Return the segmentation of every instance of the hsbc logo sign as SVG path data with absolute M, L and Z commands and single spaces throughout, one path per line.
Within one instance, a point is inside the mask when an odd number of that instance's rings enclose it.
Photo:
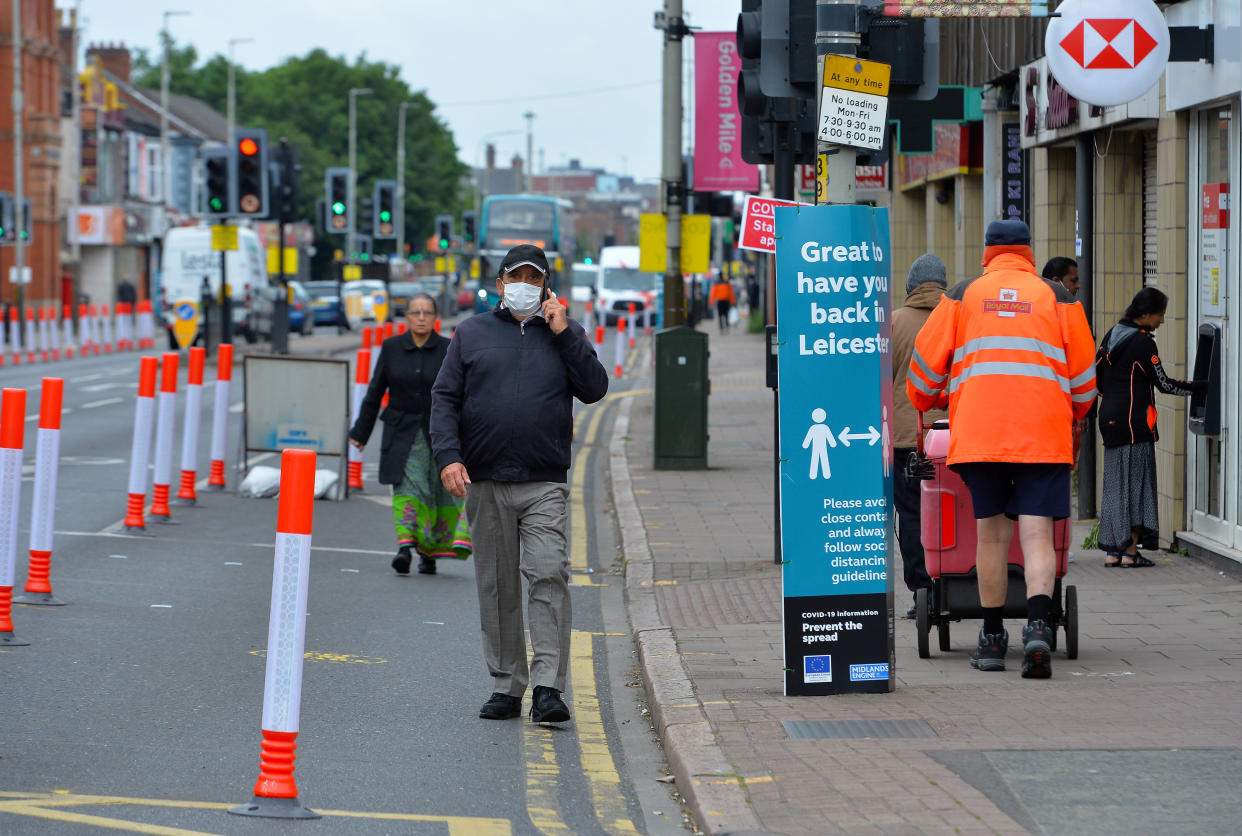
M 1168 58 L 1170 35 L 1164 16 L 1152 0 L 1066 0 L 1058 8 L 1059 16 L 1050 22 L 1045 39 L 1045 49 L 1050 69 L 1055 79 L 1076 99 L 1099 106 L 1120 105 L 1140 97 L 1158 82 Z
M 1061 48 L 1084 69 L 1134 69 L 1157 48 L 1157 41 L 1134 19 L 1088 18 L 1077 25 L 1060 43 Z

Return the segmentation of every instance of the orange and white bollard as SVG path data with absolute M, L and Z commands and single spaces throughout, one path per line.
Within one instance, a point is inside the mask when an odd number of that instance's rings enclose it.
M 601 324 L 597 325 L 595 331 L 595 343 L 594 347 L 597 358 L 602 363 L 603 344 L 605 340 L 606 328 L 601 319 Z
M 631 301 L 628 305 L 628 314 L 627 318 L 628 328 L 628 344 L 632 349 L 636 344 L 636 304 Z
M 101 306 L 101 315 L 99 321 L 101 325 L 102 333 L 101 340 L 104 353 L 111 353 L 113 350 L 113 339 L 112 322 L 108 305 Z
M 22 356 L 21 324 L 19 320 L 17 307 L 14 306 L 9 308 L 9 318 L 8 327 L 9 347 L 12 352 L 14 365 L 20 364 L 22 360 Z
M 651 332 L 652 306 L 655 296 L 653 293 L 647 292 L 643 294 L 644 300 L 644 314 L 643 318 L 644 324 L 644 336 L 649 336 Z
M 91 349 L 93 337 L 88 307 L 86 304 L 79 304 L 77 310 L 79 341 L 79 347 L 82 355 L 87 356 L 91 353 Z
M 357 422 L 363 400 L 370 382 L 370 350 L 360 349 L 357 354 L 355 382 L 352 395 L 350 424 L 351 428 Z M 353 444 L 349 444 L 348 457 L 348 487 L 352 490 L 363 490 L 364 486 L 362 478 L 363 452 L 357 449 Z
M 179 356 L 178 352 L 165 352 L 162 357 L 161 383 L 157 401 L 156 434 L 154 460 L 153 497 L 150 513 L 151 519 L 166 522 L 171 518 L 171 510 L 169 505 L 172 463 L 173 439 Z
M 221 344 L 218 348 L 218 362 L 214 401 L 210 457 L 211 457 L 209 478 L 206 491 L 221 491 L 226 487 L 225 470 L 225 458 L 228 410 L 229 406 L 233 352 L 233 344 Z
M 62 326 L 65 355 L 68 359 L 74 357 L 74 347 L 75 343 L 72 310 L 71 305 L 64 305 L 62 311 Z
M 615 344 L 615 376 L 620 379 L 623 375 L 623 362 L 624 342 L 626 330 L 627 319 L 623 316 L 618 318 L 617 327 L 617 332 Z
M 12 589 L 15 577 L 18 525 L 20 502 L 25 416 L 26 393 L 24 389 L 5 388 L 0 399 L 0 646 L 25 646 L 31 643 L 15 635 L 11 615 Z
M 229 813 L 259 817 L 298 819 L 319 818 L 318 814 L 300 805 L 294 777 L 296 741 L 299 728 L 313 516 L 316 455 L 313 451 L 287 449 L 282 452 L 266 665 L 259 774 L 251 802 L 230 809 Z
M 47 308 L 48 328 L 52 360 L 60 360 L 60 336 L 61 330 L 59 321 L 57 317 L 57 308 L 54 306 Z
M 397 324 L 396 334 L 400 335 L 406 333 L 407 327 L 406 322 L 402 321 Z
M 140 379 L 136 402 L 134 427 L 132 439 L 128 491 L 127 515 L 123 523 L 123 530 L 130 532 L 146 532 L 144 513 L 148 466 L 149 462 L 159 360 L 154 357 L 142 357 L 140 363 Z
M 50 577 L 50 561 L 53 549 L 54 516 L 56 500 L 59 445 L 63 395 L 63 379 L 46 377 L 42 381 L 39 422 L 37 431 L 35 477 L 33 486 L 28 573 L 23 593 L 12 599 L 17 603 L 48 606 L 60 606 L 66 603 L 54 597 Z
M 372 330 L 370 326 L 364 326 L 361 330 L 361 348 L 369 351 L 372 347 Z
M 91 331 L 91 352 L 96 356 L 100 355 L 103 345 L 103 331 L 100 320 L 98 306 L 94 305 L 89 305 L 89 315 Z
M 32 307 L 26 307 L 26 323 L 25 338 L 27 354 L 27 361 L 33 364 L 37 359 L 37 346 L 35 309 Z
M 51 351 L 47 311 L 45 307 L 39 307 L 37 314 L 37 322 L 39 342 L 40 358 L 42 362 L 49 362 L 51 359 Z
M 190 347 L 189 352 L 188 379 L 186 393 L 181 454 L 181 467 L 179 488 L 174 503 L 180 506 L 190 506 L 196 504 L 197 497 L 195 487 L 197 476 L 198 443 L 200 434 L 203 379 L 206 351 L 205 347 Z
M 132 303 L 118 302 L 115 308 L 116 314 L 116 326 L 117 346 L 119 350 L 127 351 L 134 349 L 133 334 Z
M 381 332 L 381 342 L 394 336 L 395 332 L 395 326 L 393 322 L 387 322 L 382 325 Z
M 441 320 L 438 316 L 434 321 L 433 329 L 435 333 L 440 334 L 442 324 Z
M 137 319 L 138 345 L 139 349 L 153 348 L 155 344 L 155 329 L 151 300 L 145 300 L 137 303 L 138 307 Z

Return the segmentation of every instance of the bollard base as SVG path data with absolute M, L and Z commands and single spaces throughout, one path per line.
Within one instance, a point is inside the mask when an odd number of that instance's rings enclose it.
M 254 796 L 251 802 L 228 809 L 229 814 L 245 816 L 290 819 L 319 819 L 321 815 L 301 805 L 297 798 L 273 798 Z
M 170 506 L 189 507 L 196 505 L 196 498 L 191 498 L 175 497 L 169 500 Z
M 154 533 L 150 531 L 145 527 L 129 526 L 123 526 L 115 532 L 130 535 L 150 537 L 155 537 Z
M 225 490 L 225 485 L 214 485 L 209 483 L 200 490 L 207 492 L 221 492 Z
M 12 631 L 7 632 L 0 632 L 0 646 L 29 646 L 30 642 L 15 635 Z
M 148 514 L 148 520 L 164 525 L 177 525 L 182 524 L 180 520 L 172 517 L 171 515 L 162 515 Z
M 24 592 L 13 597 L 11 602 L 21 604 L 41 606 L 64 606 L 67 602 L 57 599 L 50 593 L 40 593 Z

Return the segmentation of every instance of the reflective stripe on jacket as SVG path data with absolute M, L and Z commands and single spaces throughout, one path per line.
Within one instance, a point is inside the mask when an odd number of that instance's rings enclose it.
M 915 408 L 925 411 L 933 407 L 943 391 L 948 393 L 951 436 L 947 463 L 994 461 L 1025 463 L 1073 463 L 1072 420 L 1085 417 L 1096 397 L 1094 341 L 1082 307 L 1062 285 L 1042 279 L 1035 271 L 1033 252 L 1029 246 L 987 246 L 982 276 L 949 289 L 918 334 L 909 368 L 906 390 Z

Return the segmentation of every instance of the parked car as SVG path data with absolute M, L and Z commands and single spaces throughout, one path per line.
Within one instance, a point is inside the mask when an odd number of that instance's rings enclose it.
M 457 294 L 457 311 L 460 312 L 472 309 L 474 305 L 479 286 L 479 281 L 475 279 L 470 279 L 463 282 L 460 287 Z
M 251 295 L 250 327 L 257 339 L 271 339 L 275 303 L 282 291 L 279 283 L 260 288 Z M 299 281 L 289 281 L 288 285 L 289 289 L 289 334 L 309 335 L 313 333 L 314 323 L 311 305 L 311 298 L 305 287 Z
M 303 285 L 310 297 L 313 314 L 313 321 L 315 325 L 335 325 L 339 321 L 340 301 L 338 293 L 338 283 L 333 280 L 316 280 L 307 282 Z
M 421 281 L 402 281 L 398 282 L 390 282 L 388 286 L 389 296 L 389 302 L 392 308 L 392 319 L 403 317 L 411 297 L 418 293 L 429 293 L 427 286 Z
M 341 303 L 351 328 L 355 328 L 367 321 L 377 321 L 375 308 L 377 303 L 388 306 L 388 292 L 385 284 L 382 280 L 360 279 L 344 282 L 342 289 Z

